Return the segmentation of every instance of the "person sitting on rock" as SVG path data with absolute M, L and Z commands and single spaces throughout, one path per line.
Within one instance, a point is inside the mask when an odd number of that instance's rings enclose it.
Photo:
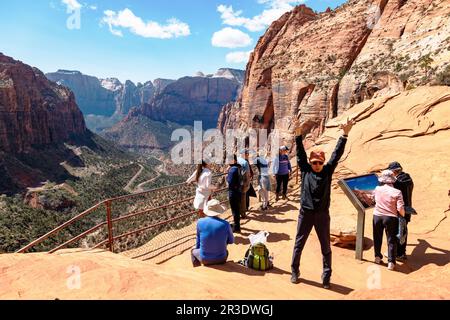
M 403 199 L 405 208 L 406 232 L 405 240 L 402 245 L 397 237 L 397 255 L 396 259 L 400 261 L 404 261 L 408 258 L 406 256 L 407 238 L 408 230 L 407 226 L 411 219 L 411 213 L 415 212 L 412 206 L 412 196 L 414 185 L 413 181 L 411 177 L 408 173 L 404 172 L 402 167 L 399 162 L 396 161 L 389 164 L 388 170 L 393 171 L 396 180 L 393 186 L 402 192 Z
M 397 243 L 398 221 L 398 214 L 405 217 L 404 203 L 401 191 L 394 188 L 394 184 L 396 180 L 394 173 L 390 170 L 384 170 L 379 178 L 380 185 L 374 190 L 375 208 L 373 214 L 373 231 L 375 258 L 375 263 L 381 264 L 383 256 L 381 253 L 381 249 L 383 236 L 383 232 L 385 229 L 388 243 L 388 270 L 395 270 Z
M 292 272 L 291 283 L 297 283 L 300 275 L 299 271 L 301 254 L 313 226 L 315 229 L 320 242 L 323 259 L 323 266 L 322 283 L 324 288 L 330 288 L 330 282 L 332 271 L 332 254 L 330 244 L 330 216 L 329 212 L 332 176 L 344 152 L 348 134 L 356 121 L 347 119 L 347 123 L 339 126 L 343 130 L 343 134 L 339 139 L 336 147 L 329 161 L 325 165 L 325 153 L 322 151 L 315 151 L 311 152 L 309 162 L 303 145 L 302 136 L 305 132 L 306 122 L 299 126 L 297 121 L 295 130 L 297 150 L 297 158 L 298 166 L 301 171 L 301 205 L 291 267 Z
M 205 218 L 199 219 L 197 224 L 196 245 L 194 249 L 192 249 L 191 254 L 192 263 L 194 267 L 200 266 L 202 263 L 205 265 L 224 264 L 227 260 L 228 256 L 227 245 L 234 243 L 234 236 L 230 224 L 225 220 L 218 217 L 220 214 L 224 213 L 226 209 L 222 206 L 218 200 L 214 199 L 207 203 L 204 210 Z

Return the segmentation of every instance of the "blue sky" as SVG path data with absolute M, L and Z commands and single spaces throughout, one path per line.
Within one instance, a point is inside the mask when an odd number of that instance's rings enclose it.
M 174 79 L 200 71 L 213 74 L 218 68 L 225 67 L 245 69 L 247 55 L 254 47 L 260 36 L 264 34 L 268 24 L 283 12 L 302 2 L 319 12 L 324 11 L 328 6 L 334 8 L 342 4 L 345 0 L 200 0 L 116 0 L 112 1 L 100 0 L 19 0 L 11 1 L 1 0 L 0 5 L 0 52 L 38 68 L 45 72 L 51 72 L 60 69 L 78 70 L 84 73 L 102 78 L 109 77 L 116 77 L 123 81 L 129 79 L 135 82 L 143 82 L 157 78 L 170 78 Z

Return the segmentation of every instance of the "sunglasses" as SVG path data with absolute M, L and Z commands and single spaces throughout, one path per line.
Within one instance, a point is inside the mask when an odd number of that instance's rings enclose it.
M 313 165 L 323 165 L 324 163 L 325 162 L 318 161 L 314 161 L 310 163 Z

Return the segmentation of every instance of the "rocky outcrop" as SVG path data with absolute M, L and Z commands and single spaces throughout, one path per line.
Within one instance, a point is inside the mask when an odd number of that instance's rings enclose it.
M 165 88 L 170 84 L 176 82 L 176 80 L 158 78 L 153 81 L 153 84 L 155 88 L 154 96 L 157 96 L 162 93 Z
M 26 153 L 36 147 L 58 144 L 85 135 L 87 131 L 83 116 L 76 103 L 73 93 L 67 89 L 48 80 L 42 72 L 0 53 L 0 151 L 17 154 Z
M 225 78 L 199 77 L 184 77 L 166 86 L 162 93 L 156 96 L 152 103 L 144 105 L 141 113 L 155 121 L 169 121 L 184 125 L 193 125 L 194 121 L 202 121 L 205 129 L 216 127 L 218 118 L 223 105 L 236 99 L 240 84 L 236 81 Z
M 92 76 L 85 75 L 78 71 L 57 70 L 57 72 L 45 74 L 49 79 L 67 87 L 71 89 L 74 93 L 82 111 L 86 115 L 96 115 L 111 116 L 114 114 L 126 115 L 132 107 L 138 107 L 144 103 L 149 103 L 156 93 L 153 83 L 149 81 L 144 84 L 138 83 L 137 85 L 128 80 L 123 84 L 116 78 L 99 79 Z
M 375 16 L 379 13 L 379 19 L 376 24 L 370 25 L 372 29 L 366 43 L 350 68 L 341 81 L 338 99 L 338 107 L 340 111 L 348 109 L 355 104 L 370 98 L 400 92 L 407 88 L 412 88 L 420 85 L 440 83 L 439 78 L 450 60 L 450 2 L 443 0 L 426 0 L 390 1 L 384 0 L 385 5 L 381 12 L 377 12 L 377 6 L 372 7 L 372 11 Z
M 113 115 L 117 108 L 115 100 L 115 92 L 120 92 L 121 88 L 117 83 L 113 82 L 117 87 L 110 87 L 114 90 L 110 90 L 102 86 L 102 82 L 96 77 L 85 75 L 78 71 L 58 70 L 57 72 L 45 74 L 48 79 L 66 87 L 73 91 L 79 106 L 84 115 L 92 114 L 94 115 L 109 116 Z
M 246 72 L 246 80 L 238 102 L 233 106 L 224 107 L 217 126 L 223 130 L 229 128 L 251 128 L 280 129 L 282 138 L 291 141 L 293 127 L 289 126 L 294 119 L 310 123 L 310 130 L 315 138 L 324 131 L 326 121 L 337 116 L 355 104 L 365 100 L 401 92 L 417 85 L 439 83 L 439 79 L 447 79 L 443 73 L 450 57 L 450 14 L 450 3 L 445 0 L 410 0 L 406 1 L 392 0 L 351 0 L 336 9 L 317 14 L 304 5 L 297 6 L 294 10 L 285 14 L 271 25 L 259 42 L 250 57 Z

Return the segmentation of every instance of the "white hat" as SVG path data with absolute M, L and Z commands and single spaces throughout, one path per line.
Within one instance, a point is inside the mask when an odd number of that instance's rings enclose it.
M 221 205 L 219 201 L 215 199 L 213 199 L 208 202 L 204 211 L 205 215 L 206 215 L 210 217 L 214 217 L 219 215 L 225 212 L 226 210 L 226 208 L 225 207 Z
M 381 175 L 378 179 L 379 182 L 381 183 L 390 184 L 394 184 L 396 181 L 395 175 L 394 175 L 393 171 L 389 170 L 384 170 Z

